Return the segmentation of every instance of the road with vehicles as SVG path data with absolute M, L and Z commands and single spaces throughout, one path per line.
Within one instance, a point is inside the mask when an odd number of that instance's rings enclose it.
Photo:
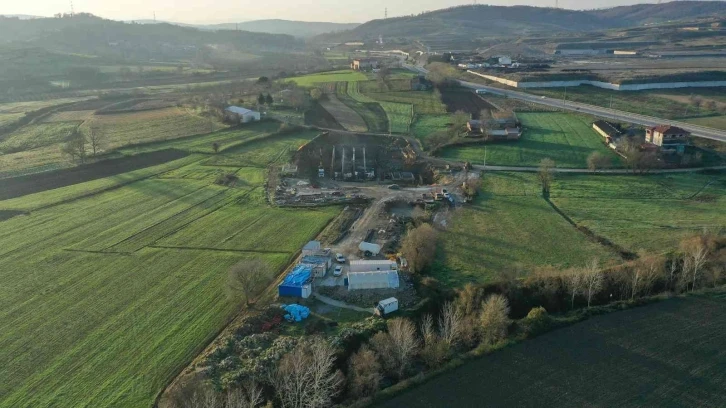
M 726 131 L 677 121 L 647 116 L 603 107 L 534 95 L 523 92 L 503 89 L 466 81 L 458 80 L 461 86 L 472 89 L 482 89 L 492 94 L 566 110 L 597 116 L 602 118 L 645 126 L 667 125 L 676 126 L 691 132 L 693 136 L 719 141 L 726 142 Z M 425 74 L 429 71 L 420 66 L 404 64 L 405 68 L 421 74 Z

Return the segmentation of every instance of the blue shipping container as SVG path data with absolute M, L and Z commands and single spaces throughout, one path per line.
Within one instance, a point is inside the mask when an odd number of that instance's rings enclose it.
M 303 290 L 301 286 L 286 286 L 280 285 L 278 288 L 280 297 L 302 297 L 302 290 Z

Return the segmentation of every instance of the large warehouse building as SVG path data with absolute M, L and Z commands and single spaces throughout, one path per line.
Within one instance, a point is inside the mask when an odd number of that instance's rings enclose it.
M 397 271 L 393 270 L 387 270 L 385 271 L 353 272 L 348 272 L 347 276 L 348 290 L 373 289 L 395 289 L 399 287 L 399 276 Z

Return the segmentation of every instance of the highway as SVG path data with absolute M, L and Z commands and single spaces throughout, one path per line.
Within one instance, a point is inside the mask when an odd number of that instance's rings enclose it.
M 677 121 L 653 117 L 591 105 L 538 96 L 518 91 L 508 90 L 465 81 L 458 81 L 461 86 L 472 89 L 483 89 L 493 94 L 566 110 L 588 114 L 602 118 L 645 126 L 668 125 L 676 126 L 691 132 L 693 136 L 719 141 L 726 142 L 726 131 Z M 425 74 L 429 72 L 423 67 L 404 64 L 405 68 L 418 73 Z

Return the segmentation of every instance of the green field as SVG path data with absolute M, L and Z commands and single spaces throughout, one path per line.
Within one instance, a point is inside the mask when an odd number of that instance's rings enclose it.
M 411 134 L 420 140 L 424 140 L 429 136 L 434 133 L 447 130 L 449 126 L 452 122 L 451 115 L 419 115 L 417 114 L 411 126 Z
M 51 145 L 57 145 L 65 140 L 70 133 L 79 126 L 80 122 L 60 122 L 58 123 L 46 123 L 24 126 L 12 133 L 0 143 L 0 152 L 7 153 L 12 153 L 50 146 Z
M 686 119 L 682 121 L 697 125 L 716 128 L 718 129 L 722 129 L 726 130 L 726 115 L 722 116 L 714 116 Z
M 0 127 L 15 122 L 24 116 L 24 114 L 22 113 L 0 113 Z
M 426 114 L 431 115 L 446 114 L 446 107 L 436 95 L 434 92 L 420 91 L 400 91 L 396 92 L 392 92 L 372 93 L 367 96 L 378 101 L 389 102 L 413 105 L 415 114 Z
M 726 175 L 679 174 L 675 175 L 627 176 L 611 176 L 559 175 L 552 191 L 551 200 L 575 222 L 633 252 L 644 250 L 656 252 L 665 252 L 676 248 L 683 237 L 697 233 L 705 229 L 716 231 L 726 228 Z
M 486 164 L 508 166 L 537 166 L 542 159 L 549 158 L 555 161 L 557 167 L 568 168 L 587 168 L 587 157 L 593 152 L 597 151 L 612 158 L 612 162 L 614 166 L 620 165 L 620 159 L 613 151 L 604 145 L 603 138 L 592 129 L 591 120 L 583 116 L 564 113 L 519 113 L 518 115 L 523 125 L 523 134 L 521 139 L 517 141 L 459 146 L 444 149 L 441 153 L 442 157 L 460 161 L 468 161 L 479 164 L 484 163 L 486 150 Z
M 599 106 L 651 116 L 672 119 L 679 119 L 712 115 L 716 113 L 709 110 L 703 106 L 699 108 L 692 105 L 687 99 L 690 94 L 699 95 L 699 90 L 689 90 L 688 94 L 680 100 L 668 96 L 683 96 L 683 92 L 668 90 L 640 91 L 612 91 L 589 86 L 567 87 L 567 100 Z M 546 89 L 528 90 L 529 93 L 546 96 L 550 98 L 559 99 L 565 99 L 565 88 L 556 88 L 554 89 Z
M 365 81 L 369 78 L 363 73 L 358 71 L 348 70 L 342 70 L 336 71 L 325 72 L 303 76 L 290 78 L 286 78 L 287 81 L 292 81 L 303 87 L 311 87 L 323 83 L 345 82 L 360 81 Z
M 4 267 L 0 269 L 0 316 L 4 323 L 0 336 L 0 363 L 6 368 L 0 372 L 0 407 L 151 406 L 157 393 L 185 366 L 236 311 L 225 293 L 226 270 L 234 263 L 247 257 L 263 258 L 279 271 L 296 250 L 323 228 L 340 210 L 336 207 L 312 210 L 270 208 L 265 204 L 263 191 L 264 169 L 234 169 L 241 180 L 232 189 L 213 185 L 210 180 L 222 169 L 200 165 L 198 155 L 162 166 L 1 202 L 0 207 L 30 209 L 57 204 L 1 222 L 0 251 Z M 119 182 L 153 174 L 158 175 L 114 188 Z
M 260 167 L 264 168 L 273 163 L 283 163 L 289 160 L 292 154 L 300 147 L 318 135 L 318 131 L 303 131 L 286 135 L 275 136 L 261 140 L 255 140 L 245 144 L 229 149 L 222 153 L 213 156 L 206 160 L 203 164 L 215 166 L 250 167 Z
M 596 256 L 603 261 L 615 258 L 614 252 L 592 241 L 578 231 L 561 216 L 542 198 L 534 175 L 523 173 L 489 173 L 484 180 L 484 193 L 473 204 L 457 210 L 451 223 L 441 235 L 438 255 L 431 275 L 447 285 L 459 286 L 469 282 L 487 282 L 497 279 L 499 273 L 520 268 L 527 270 L 541 266 L 553 265 L 562 267 L 581 266 Z
M 135 154 L 139 153 L 173 148 L 198 153 L 213 153 L 213 143 L 218 143 L 222 152 L 239 145 L 254 140 L 267 137 L 276 132 L 280 126 L 279 122 L 269 121 L 263 121 L 226 129 L 219 130 L 213 133 L 194 137 L 190 137 L 179 140 L 172 140 L 126 147 L 117 150 L 124 154 Z
M 378 103 L 385 112 L 389 123 L 389 131 L 393 133 L 408 133 L 412 119 L 413 113 L 413 105 L 393 102 L 385 102 L 379 101 L 361 93 L 357 86 L 348 85 L 348 94 L 355 100 L 364 103 Z

